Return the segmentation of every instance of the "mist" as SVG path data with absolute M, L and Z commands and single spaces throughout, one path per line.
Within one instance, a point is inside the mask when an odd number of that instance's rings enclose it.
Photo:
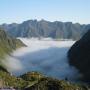
M 65 79 L 66 77 L 70 80 L 76 80 L 79 76 L 78 70 L 73 67 L 69 66 L 69 65 L 67 57 L 67 52 L 71 46 L 76 42 L 74 41 L 56 41 L 52 39 L 48 38 L 49 39 L 44 39 L 40 40 L 33 38 L 32 39 L 20 38 L 21 41 L 27 45 L 27 47 L 23 47 L 19 49 L 18 49 L 11 54 L 11 55 L 12 56 L 7 58 L 8 63 L 6 65 L 4 61 L 4 63 L 8 69 L 12 74 L 17 75 L 17 76 L 25 73 L 31 71 L 37 71 L 42 73 L 48 76 L 55 77 L 53 78 Z

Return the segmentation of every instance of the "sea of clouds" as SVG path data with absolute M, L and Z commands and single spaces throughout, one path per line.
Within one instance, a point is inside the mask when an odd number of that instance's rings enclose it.
M 4 63 L 4 64 L 12 74 L 16 75 L 20 75 L 27 72 L 32 71 L 38 71 L 46 75 L 57 78 L 61 79 L 65 79 L 66 77 L 70 80 L 76 80 L 78 78 L 79 74 L 77 70 L 73 67 L 69 66 L 68 60 L 67 57 L 67 52 L 71 46 L 76 42 L 74 41 L 58 41 L 48 38 L 39 40 L 39 39 L 34 38 L 30 39 L 24 38 L 20 38 L 21 41 L 27 45 L 27 47 L 23 47 L 19 49 L 18 49 L 11 54 L 11 56 L 7 57 L 6 61 L 2 63 Z

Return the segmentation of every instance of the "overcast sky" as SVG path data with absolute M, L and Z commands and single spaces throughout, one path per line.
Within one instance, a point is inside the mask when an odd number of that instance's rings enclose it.
M 33 19 L 37 19 L 39 20 L 44 19 L 50 21 L 56 21 L 56 20 L 65 22 L 69 21 L 73 21 L 71 22 L 75 23 L 77 22 L 85 24 L 89 23 L 90 25 L 90 0 L 0 0 L 0 24 L 5 23 L 11 23 L 15 22 L 20 23 L 23 21 Z

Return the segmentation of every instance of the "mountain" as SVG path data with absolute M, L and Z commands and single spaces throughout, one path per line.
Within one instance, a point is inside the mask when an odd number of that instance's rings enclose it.
M 90 29 L 84 36 L 71 47 L 68 53 L 69 63 L 77 68 L 83 76 L 82 79 L 85 81 L 90 83 Z
M 4 28 L 9 34 L 15 37 L 46 37 L 59 38 L 68 39 L 72 39 L 76 40 L 81 38 L 83 35 L 84 34 L 88 31 L 89 28 L 90 30 L 90 24 L 85 25 L 85 24 L 82 25 L 78 23 L 73 24 L 72 22 L 62 22 L 58 21 L 52 22 L 43 20 L 39 21 L 35 20 L 30 20 L 26 21 L 22 22 L 24 23 L 19 24 L 15 23 L 9 24 L 4 24 L 0 25 L 0 27 Z
M 4 30 L 0 29 L 0 59 L 2 56 L 2 59 L 5 54 L 9 54 L 14 50 L 17 48 L 21 47 L 22 46 L 26 46 L 18 39 L 16 39 L 8 35 Z
M 12 87 L 16 89 L 17 90 L 89 90 L 88 86 L 82 84 L 82 85 L 71 83 L 69 81 L 61 80 L 54 79 L 41 74 L 42 73 L 34 72 L 29 72 L 17 77 L 8 72 L 6 68 L 2 65 L 1 60 L 3 60 L 5 56 L 6 55 L 10 55 L 11 52 L 16 49 L 20 47 L 25 46 L 21 41 L 12 37 L 7 34 L 4 30 L 0 29 L 0 90 L 2 87 L 6 90 L 10 89 L 10 87 Z
M 2 61 L 5 57 L 6 55 L 10 55 L 11 52 L 12 54 L 12 51 L 20 47 L 25 46 L 19 39 L 16 39 L 8 35 L 4 30 L 0 29 L 0 70 L 6 71 L 9 72 L 4 68 L 6 67 L 3 67 Z

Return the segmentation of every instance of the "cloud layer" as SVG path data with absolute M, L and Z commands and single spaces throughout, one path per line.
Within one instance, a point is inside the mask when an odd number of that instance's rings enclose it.
M 9 65 L 10 70 L 9 71 L 16 75 L 19 75 L 29 71 L 38 71 L 43 73 L 49 76 L 51 76 L 57 78 L 63 79 L 67 77 L 68 79 L 73 80 L 77 78 L 77 77 L 74 76 L 78 76 L 78 72 L 74 67 L 70 67 L 68 63 L 67 54 L 67 52 L 70 47 L 74 42 L 75 41 L 55 41 L 49 38 L 50 39 L 44 39 L 40 40 L 36 39 L 29 39 L 21 38 L 21 40 L 28 46 L 26 47 L 21 48 L 17 50 L 11 55 L 13 56 L 14 60 L 12 60 L 8 58 L 9 62 L 6 64 Z M 10 67 L 14 67 L 12 68 L 10 68 Z

